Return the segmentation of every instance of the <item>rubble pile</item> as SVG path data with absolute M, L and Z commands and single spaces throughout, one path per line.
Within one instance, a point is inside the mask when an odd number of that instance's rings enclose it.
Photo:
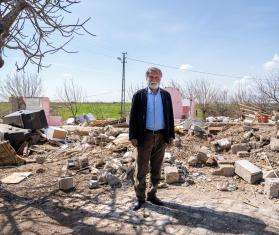
M 78 177 L 84 179 L 87 190 L 97 190 L 103 188 L 131 187 L 134 183 L 133 178 L 137 154 L 136 150 L 131 144 L 128 138 L 128 127 L 111 120 L 95 120 L 93 115 L 79 120 L 79 126 L 67 120 L 68 124 L 60 127 L 48 127 L 43 120 L 42 125 L 36 124 L 36 128 L 29 123 L 28 115 L 40 117 L 41 112 L 23 112 L 10 115 L 5 124 L 0 124 L 1 139 L 0 146 L 0 166 L 27 164 L 31 166 L 25 172 L 23 180 L 28 177 L 30 181 L 35 180 L 34 175 L 40 178 L 55 173 L 56 187 L 65 192 L 74 190 L 81 186 L 75 181 Z M 238 190 L 240 184 L 252 184 L 256 187 L 262 188 L 262 192 L 270 199 L 279 197 L 278 187 L 279 165 L 279 138 L 276 125 L 268 125 L 243 122 L 238 119 L 233 119 L 226 117 L 208 117 L 206 122 L 191 120 L 185 120 L 176 125 L 175 129 L 176 135 L 173 146 L 167 147 L 162 168 L 162 177 L 159 187 L 168 187 L 173 184 L 188 187 L 204 181 L 204 187 L 208 187 L 205 182 L 216 181 L 215 189 L 227 192 Z M 29 124 L 28 129 L 24 123 Z M 10 181 L 0 180 L 4 183 Z

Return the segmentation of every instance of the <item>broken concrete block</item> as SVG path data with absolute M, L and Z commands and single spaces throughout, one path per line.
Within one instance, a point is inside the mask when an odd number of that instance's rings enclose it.
M 244 160 L 239 160 L 235 162 L 235 173 L 249 183 L 253 184 L 261 180 L 262 180 L 263 174 L 260 168 L 253 164 L 247 160 L 243 159 Z
M 127 133 L 121 133 L 123 134 L 119 134 L 113 142 L 115 145 L 127 145 L 127 147 L 130 143 L 129 138 L 129 134 Z
M 195 156 L 190 156 L 190 158 L 188 160 L 188 164 L 191 166 L 196 166 L 198 163 L 198 157 L 194 155 Z
M 44 110 L 34 111 L 26 110 L 22 110 L 10 114 L 5 116 L 3 119 L 3 123 L 18 127 L 25 129 L 32 129 L 30 130 L 42 129 L 48 127 L 48 125 L 46 117 Z
M 90 180 L 88 184 L 88 186 L 90 189 L 94 189 L 99 188 L 99 182 L 96 180 Z
M 65 140 L 67 133 L 67 131 L 61 128 L 55 127 L 50 127 L 46 129 L 46 135 L 48 139 L 53 140 Z
M 242 158 L 246 158 L 250 156 L 249 152 L 245 151 L 241 151 L 237 152 L 237 157 Z
M 273 151 L 279 151 L 279 139 L 275 138 L 270 138 L 270 149 Z
M 279 198 L 279 178 L 269 178 L 265 180 L 264 195 L 265 193 L 267 197 L 271 199 L 274 198 Z
M 164 169 L 165 179 L 166 183 L 170 184 L 175 183 L 181 182 L 180 181 L 180 175 L 178 170 L 177 167 L 170 166 L 166 166 Z
M 0 166 L 16 165 L 25 164 L 26 162 L 26 160 L 17 155 L 15 151 L 9 143 L 8 141 L 2 141 L 4 142 L 0 142 Z
M 6 177 L 2 179 L 1 180 L 2 183 L 11 184 L 15 184 L 19 183 L 28 177 L 32 175 L 32 173 L 30 172 L 15 172 Z
M 74 182 L 73 177 L 63 177 L 65 178 L 60 178 L 59 181 L 59 189 L 65 191 L 70 190 L 74 188 Z
M 79 167 L 79 161 L 75 158 L 71 158 L 73 159 L 68 159 L 68 161 L 67 168 L 70 169 L 78 169 Z
M 237 154 L 237 152 L 242 151 L 249 151 L 250 149 L 249 145 L 245 143 L 241 143 L 239 144 L 235 144 L 231 146 L 231 149 L 233 154 Z
M 219 167 L 220 168 L 215 170 L 211 173 L 214 175 L 217 175 L 229 177 L 233 176 L 235 173 L 235 169 L 233 165 L 229 164 L 220 164 Z

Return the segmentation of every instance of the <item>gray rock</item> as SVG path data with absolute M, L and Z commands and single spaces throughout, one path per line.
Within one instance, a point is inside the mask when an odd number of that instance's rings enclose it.
M 90 180 L 88 184 L 88 186 L 90 189 L 94 189 L 99 188 L 99 182 L 96 180 Z
M 279 198 L 279 178 L 267 178 L 265 182 L 264 193 L 267 197 L 271 199 L 274 198 Z
M 249 151 L 250 149 L 249 145 L 245 143 L 240 143 L 242 144 L 235 144 L 231 146 L 231 149 L 233 154 L 237 154 L 237 152 L 242 151 Z
M 117 176 L 110 173 L 107 173 L 106 176 L 107 183 L 112 187 L 121 187 L 121 182 L 119 178 Z

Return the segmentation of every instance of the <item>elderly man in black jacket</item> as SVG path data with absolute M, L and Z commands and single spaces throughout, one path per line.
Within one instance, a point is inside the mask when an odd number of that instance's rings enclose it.
M 161 168 L 164 156 L 166 146 L 171 145 L 175 137 L 174 132 L 174 121 L 172 103 L 170 94 L 159 86 L 161 81 L 162 73 L 160 69 L 151 66 L 146 73 L 146 77 L 148 85 L 147 88 L 137 91 L 134 95 L 132 101 L 132 106 L 130 115 L 129 132 L 129 138 L 133 145 L 133 146 L 137 147 L 138 154 L 136 162 L 135 180 L 135 184 L 134 186 L 137 198 L 138 199 L 134 209 L 137 210 L 142 207 L 146 199 L 145 193 L 146 189 L 146 176 L 150 170 L 151 187 L 147 195 L 147 200 L 156 205 L 163 205 L 163 202 L 156 197 L 157 188 L 161 175 Z

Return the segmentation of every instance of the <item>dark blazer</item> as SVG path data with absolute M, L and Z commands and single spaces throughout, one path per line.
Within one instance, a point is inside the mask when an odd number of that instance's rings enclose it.
M 144 129 L 145 131 L 146 123 L 147 98 L 147 92 L 148 92 L 147 88 L 138 91 L 133 95 L 132 104 L 130 115 L 129 128 L 129 139 L 137 139 L 139 144 L 143 143 Z M 175 138 L 174 129 L 174 120 L 172 103 L 171 96 L 166 90 L 160 88 L 163 107 L 164 118 L 165 124 L 165 128 L 163 132 L 164 137 L 166 142 L 169 144 L 170 138 Z

